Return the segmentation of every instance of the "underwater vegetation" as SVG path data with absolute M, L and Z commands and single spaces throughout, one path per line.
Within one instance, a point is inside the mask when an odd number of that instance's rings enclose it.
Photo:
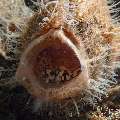
M 119 26 L 120 18 L 120 1 L 110 0 L 36 0 L 1 0 L 0 3 L 0 120 L 55 120 L 53 119 L 62 120 L 119 120 L 120 118 L 120 24 Z

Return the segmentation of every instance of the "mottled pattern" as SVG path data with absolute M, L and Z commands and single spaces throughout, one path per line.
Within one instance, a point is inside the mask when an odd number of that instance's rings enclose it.
M 67 99 L 63 104 L 53 103 L 44 103 L 44 99 L 38 102 L 30 95 L 26 89 L 18 85 L 13 88 L 13 84 L 15 80 L 15 73 L 19 62 L 21 51 L 17 50 L 21 47 L 21 42 L 19 37 L 24 31 L 29 20 L 31 15 L 35 12 L 41 10 L 41 4 L 36 3 L 37 0 L 0 0 L 0 45 L 2 41 L 6 46 L 6 51 L 7 59 L 3 57 L 0 52 L 0 62 L 0 120 L 48 120 L 111 120 L 120 120 L 120 88 L 119 90 L 120 82 L 120 68 L 119 57 L 117 57 L 118 61 L 114 61 L 115 63 L 114 68 L 116 69 L 115 73 L 112 65 L 110 65 L 111 60 L 111 56 L 118 56 L 120 55 L 119 49 L 120 31 L 119 27 L 120 15 L 120 0 L 107 0 L 109 5 L 109 6 L 102 4 L 103 8 L 108 8 L 112 16 L 109 16 L 110 21 L 103 24 L 104 19 L 105 15 L 101 15 L 102 17 L 96 15 L 96 8 L 100 8 L 99 2 L 96 2 L 98 7 L 90 4 L 81 4 L 84 1 L 86 1 L 86 3 L 90 3 L 92 0 L 60 0 L 63 1 L 70 1 L 70 7 L 69 4 L 65 4 L 65 8 L 67 9 L 67 17 L 65 16 L 66 23 L 70 25 L 70 26 L 82 40 L 85 47 L 86 53 L 88 57 L 89 74 L 92 79 L 91 82 L 91 92 L 82 96 L 84 97 L 82 98 L 78 96 L 74 99 L 70 98 L 70 103 Z M 68 79 L 64 73 L 70 73 L 69 76 L 72 76 L 70 70 L 62 69 L 54 67 L 51 69 L 47 69 L 42 73 L 52 79 L 46 79 L 45 82 L 49 82 L 51 84 L 55 83 L 55 85 L 59 80 L 61 84 L 62 77 Z M 36 23 L 37 19 L 36 19 L 28 26 L 29 35 L 26 37 L 29 43 L 32 40 L 31 33 L 37 31 L 36 25 L 32 24 L 32 23 Z M 75 16 L 75 19 L 73 19 L 75 7 L 79 5 L 73 2 L 80 2 L 79 6 L 80 5 L 79 15 L 84 17 L 80 19 Z M 49 15 L 49 17 L 56 11 L 52 12 L 55 5 L 48 5 L 47 8 Z M 43 22 L 44 24 L 49 19 L 44 16 L 41 17 L 39 17 L 42 22 L 39 24 L 42 29 Z M 9 25 L 12 21 L 18 29 L 16 30 L 9 31 Z M 117 85 L 114 84 L 112 89 L 110 86 L 112 85 L 111 80 L 119 81 Z M 42 1 L 46 4 L 50 1 L 56 1 L 54 0 L 39 0 L 40 2 Z M 106 87 L 110 88 L 110 95 L 109 91 L 106 98 Z M 77 71 L 81 72 L 81 70 L 77 69 L 73 73 L 76 77 Z M 56 73 L 60 78 L 55 82 Z M 91 96 L 91 99 L 88 98 L 84 99 L 85 95 Z M 115 43 L 110 44 L 113 39 Z M 89 105 L 87 102 L 94 103 Z M 104 53 L 102 54 L 99 57 L 99 53 Z M 106 14 L 108 10 L 104 10 Z M 109 23 L 111 20 L 113 24 Z M 25 1 L 26 5 L 25 7 L 24 1 Z M 112 49 L 111 46 L 115 46 Z M 103 98 L 100 101 L 99 98 Z M 106 50 L 102 48 L 107 48 Z M 78 19 L 80 20 L 78 23 Z M 43 73 L 47 73 L 46 75 Z M 97 105 L 95 105 L 97 101 Z

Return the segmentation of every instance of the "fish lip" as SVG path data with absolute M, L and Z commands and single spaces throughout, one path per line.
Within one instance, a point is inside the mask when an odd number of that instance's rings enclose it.
M 80 58 L 78 50 L 76 46 L 65 36 L 64 35 L 62 30 L 51 30 L 50 32 L 42 36 L 41 36 L 29 44 L 27 48 L 25 50 L 21 57 L 20 63 L 17 70 L 16 75 L 16 79 L 20 81 L 21 81 L 21 83 L 32 95 L 38 97 L 36 98 L 41 98 L 41 97 L 46 99 L 49 100 L 63 99 L 70 96 L 73 96 L 84 87 L 82 86 L 86 86 L 87 83 L 88 85 L 88 76 L 86 75 L 86 77 L 84 74 L 84 72 L 86 72 L 85 74 L 89 74 L 86 71 L 86 67 L 85 69 L 83 69 L 82 73 L 72 80 L 66 83 L 59 87 L 58 86 L 54 87 L 44 87 L 36 81 L 36 77 L 33 72 L 31 68 L 33 67 L 32 64 L 29 63 L 32 62 L 36 59 L 35 58 L 34 56 L 39 52 L 36 52 L 36 45 L 40 45 L 38 48 L 43 50 L 44 49 L 48 47 L 48 44 L 45 44 L 48 43 L 51 45 L 53 45 L 52 41 L 53 42 L 56 43 L 54 38 L 48 41 L 50 42 L 48 42 L 47 38 L 51 38 L 49 37 L 56 38 L 54 37 L 61 39 L 66 39 L 61 41 L 60 41 L 56 44 L 60 43 L 59 42 L 67 44 L 70 48 L 76 55 L 76 57 L 79 61 L 80 63 Z M 69 88 L 72 87 L 73 84 L 73 86 L 74 91 Z M 79 90 L 75 90 L 75 87 L 78 86 L 80 86 L 76 88 Z M 83 66 L 81 63 L 79 64 L 82 66 Z M 51 37 L 51 33 L 53 33 L 52 35 Z M 81 77 L 83 76 L 84 78 Z M 79 79 L 80 76 L 80 81 Z M 69 92 L 70 90 L 70 94 Z M 67 93 L 64 93 L 65 92 Z

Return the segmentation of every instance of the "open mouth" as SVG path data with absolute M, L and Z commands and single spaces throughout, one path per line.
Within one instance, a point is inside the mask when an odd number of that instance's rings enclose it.
M 28 49 L 27 47 L 21 58 L 20 63 L 17 70 L 16 76 L 17 80 L 20 80 L 24 86 L 28 89 L 33 96 L 37 96 L 37 98 L 52 99 L 63 99 L 67 97 L 73 96 L 77 93 L 79 93 L 82 88 L 88 83 L 87 73 L 86 70 L 80 67 L 84 65 L 82 64 L 81 63 L 79 53 L 77 48 L 68 37 L 65 36 L 63 31 L 58 29 L 57 30 L 55 29 L 56 30 L 51 30 L 46 34 L 36 39 L 28 45 Z
M 35 65 L 34 63 L 33 69 L 34 73 L 37 77 L 37 79 L 41 85 L 42 84 L 45 87 L 58 87 L 67 83 L 80 74 L 81 70 L 81 67 L 80 62 L 75 53 L 67 44 L 60 42 L 62 43 L 56 44 L 52 43 L 52 45 L 47 45 L 47 48 L 45 48 L 41 51 L 40 51 L 38 56 L 37 54 Z

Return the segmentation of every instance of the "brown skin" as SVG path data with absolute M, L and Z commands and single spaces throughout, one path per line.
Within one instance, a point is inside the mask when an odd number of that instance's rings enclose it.
M 85 69 L 80 73 L 72 80 L 66 82 L 62 85 L 53 85 L 52 88 L 48 85 L 49 86 L 45 86 L 40 83 L 38 85 L 39 68 L 39 62 L 41 59 L 36 62 L 37 55 L 38 57 L 40 52 L 41 51 L 47 49 L 45 48 L 54 47 L 49 49 L 52 49 L 50 50 L 49 50 L 49 54 L 52 54 L 52 57 L 46 56 L 47 58 L 45 59 L 49 60 L 50 57 L 53 61 L 52 63 L 48 61 L 49 67 L 52 68 L 55 66 L 59 66 L 58 67 L 67 69 L 71 71 L 72 71 L 77 68 L 81 68 L 80 62 L 79 58 L 75 55 L 75 51 L 68 45 L 63 42 L 67 41 L 63 39 L 65 39 L 64 36 L 68 35 L 63 33 L 65 32 L 61 33 L 65 35 L 59 36 L 59 29 L 53 29 L 53 31 L 51 27 L 51 31 L 48 32 L 48 34 L 46 34 L 40 38 L 41 39 L 46 39 L 40 42 L 37 43 L 37 41 L 41 41 L 39 39 L 39 38 L 34 41 L 31 43 L 30 44 L 22 56 L 21 61 L 23 60 L 25 65 L 22 65 L 22 61 L 19 66 L 16 74 L 16 78 L 21 81 L 21 84 L 27 88 L 30 93 L 34 96 L 39 99 L 43 99 L 49 101 L 54 101 L 63 100 L 70 97 L 75 96 L 78 94 L 80 94 L 80 91 L 84 89 L 83 88 L 87 86 L 88 82 L 87 74 Z M 73 34 L 66 32 L 69 36 L 66 37 L 76 40 L 76 37 L 73 37 Z M 38 73 L 36 75 L 32 72 L 35 71 L 37 71 Z M 63 55 L 64 50 L 68 53 L 64 54 Z M 50 51 L 52 50 L 53 48 L 53 51 Z M 25 76 L 25 80 L 24 78 Z M 76 88 L 77 86 L 77 90 Z
M 53 62 L 48 62 L 51 69 L 54 65 L 59 66 L 65 67 L 70 70 L 74 69 L 74 66 L 78 66 L 80 67 L 81 65 L 77 63 L 79 59 L 80 64 L 82 58 L 80 58 L 76 55 L 74 58 L 75 54 L 75 50 L 76 48 L 78 52 L 80 48 L 81 50 L 81 44 L 80 39 L 77 38 L 75 34 L 70 28 L 64 21 L 61 14 L 52 18 L 41 28 L 40 29 L 38 23 L 36 22 L 40 15 L 39 13 L 36 13 L 31 19 L 29 23 L 28 22 L 28 27 L 26 31 L 24 33 L 22 37 L 23 43 L 22 41 L 24 48 L 23 46 L 24 51 L 22 55 L 21 60 L 25 60 L 25 66 L 22 66 L 22 61 L 19 66 L 16 74 L 16 78 L 22 82 L 23 86 L 25 86 L 32 95 L 38 97 L 36 98 L 41 98 L 49 100 L 62 100 L 66 98 L 73 97 L 77 95 L 83 90 L 85 89 L 89 82 L 88 79 L 88 74 L 86 68 L 85 70 L 81 70 L 82 72 L 77 76 L 79 77 L 74 79 L 75 82 L 69 82 L 69 84 L 64 84 L 62 87 L 53 89 L 49 88 L 49 85 L 47 90 L 45 90 L 41 84 L 39 85 L 33 81 L 36 81 L 36 77 L 39 73 L 39 71 L 35 77 L 33 70 L 34 68 L 34 71 L 38 71 L 39 62 L 36 62 L 36 56 L 39 56 L 40 51 L 52 46 L 54 50 L 59 47 L 60 44 L 65 41 L 65 37 L 67 37 L 71 43 L 72 42 L 75 47 L 73 50 L 72 48 L 68 49 L 68 54 L 66 54 L 66 56 L 54 52 L 48 52 L 51 54 L 58 54 L 49 58 L 47 55 L 46 59 L 49 59 L 53 57 Z M 76 14 L 76 19 L 80 19 L 78 18 L 81 17 L 85 20 L 90 17 L 93 13 L 91 11 L 98 9 L 96 12 L 96 16 L 94 16 L 94 19 L 96 19 L 96 24 L 99 26 L 101 25 L 102 27 L 101 32 L 103 29 L 103 33 L 105 31 L 111 26 L 109 16 L 107 12 L 106 11 L 106 7 L 103 7 L 106 2 L 96 0 L 93 3 L 86 12 L 83 16 L 79 16 L 79 14 Z M 72 56 L 76 62 L 73 65 L 73 60 L 69 60 L 69 56 Z M 57 31 L 61 29 L 62 29 L 62 38 Z M 95 46 L 98 51 L 99 54 L 100 52 L 99 47 Z M 41 16 L 46 16 L 46 15 L 45 11 Z M 61 49 L 64 49 L 64 43 L 61 47 Z M 94 34 L 94 30 L 96 31 L 96 29 L 92 29 L 91 29 Z M 88 36 L 88 41 L 86 41 L 86 43 L 88 42 L 90 38 Z M 41 39 L 44 39 L 44 41 L 40 42 Z M 85 37 L 83 33 L 83 40 L 84 38 Z M 25 77 L 25 80 L 22 79 Z M 106 37 L 105 35 L 102 37 Z M 38 44 L 34 43 L 38 42 Z M 99 2 L 99 4 L 96 3 Z M 61 9 L 58 10 L 61 11 Z M 91 25 L 92 27 L 92 22 Z M 56 35 L 53 34 L 55 33 Z M 66 46 L 65 49 L 67 48 Z M 95 52 L 97 51 L 92 51 Z

